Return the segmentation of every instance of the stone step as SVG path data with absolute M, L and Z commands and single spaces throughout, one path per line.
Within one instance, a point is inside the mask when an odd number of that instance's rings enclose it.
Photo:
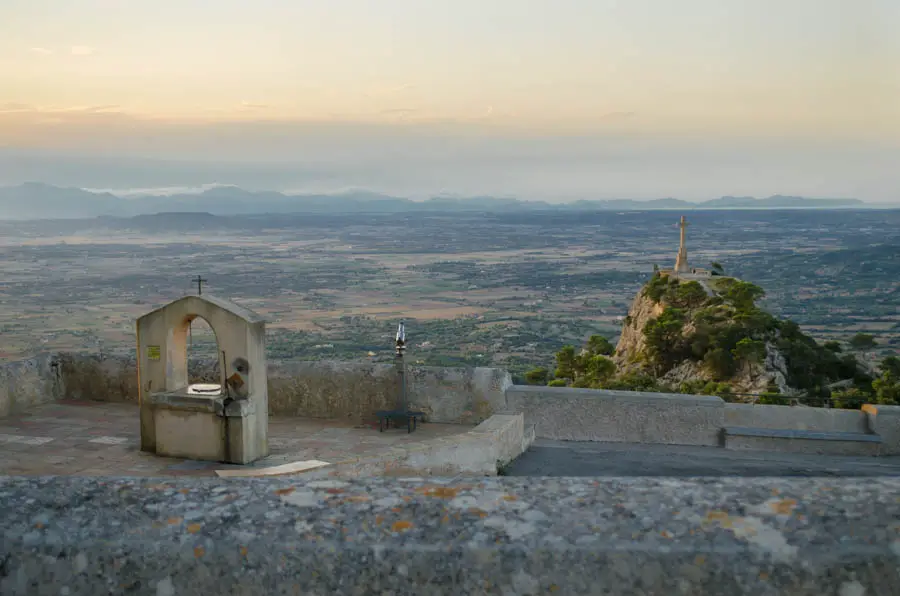
M 735 450 L 751 450 L 836 455 L 879 455 L 882 439 L 879 435 L 863 433 L 827 431 L 811 431 L 791 429 L 774 429 L 751 427 L 724 427 L 722 433 L 725 448 Z

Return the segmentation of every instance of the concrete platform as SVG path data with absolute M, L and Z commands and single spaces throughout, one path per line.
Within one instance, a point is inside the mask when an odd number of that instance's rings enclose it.
M 333 463 L 355 458 L 376 457 L 397 447 L 416 445 L 439 438 L 463 434 L 472 430 L 471 426 L 447 424 L 421 424 L 416 432 L 408 434 L 405 429 L 391 429 L 382 433 L 370 427 L 355 427 L 346 422 L 321 419 L 271 418 L 269 422 L 270 455 L 247 467 L 163 457 L 139 451 L 139 409 L 137 405 L 94 402 L 64 402 L 36 407 L 26 414 L 0 419 L 0 475 L 51 475 L 160 477 L 175 476 L 215 476 L 215 470 L 261 468 L 308 460 L 320 460 Z

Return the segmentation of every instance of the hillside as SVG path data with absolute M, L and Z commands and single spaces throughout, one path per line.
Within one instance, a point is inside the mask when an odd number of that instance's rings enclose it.
M 656 274 L 637 295 L 626 318 L 613 358 L 619 376 L 649 375 L 666 385 L 683 391 L 698 392 L 709 384 L 718 385 L 717 391 L 752 394 L 772 393 L 815 396 L 827 395 L 831 384 L 842 381 L 863 384 L 872 382 L 851 355 L 842 355 L 836 346 L 821 346 L 791 321 L 777 319 L 757 306 L 756 301 L 764 296 L 764 291 L 754 284 L 727 277 L 713 277 L 709 282 L 687 281 Z
M 837 342 L 820 345 L 790 320 L 780 320 L 758 307 L 756 301 L 765 295 L 761 287 L 725 275 L 695 280 L 682 280 L 657 272 L 638 292 L 625 319 L 619 341 L 615 347 L 602 337 L 594 334 L 580 351 L 568 345 L 556 354 L 556 370 L 534 369 L 525 376 L 530 384 L 718 395 L 732 400 L 783 403 L 786 397 L 806 398 L 805 403 L 823 403 L 826 398 L 838 407 L 857 407 L 867 401 L 896 403 L 900 389 L 897 384 L 898 363 L 889 357 L 881 363 L 882 377 L 877 379 Z

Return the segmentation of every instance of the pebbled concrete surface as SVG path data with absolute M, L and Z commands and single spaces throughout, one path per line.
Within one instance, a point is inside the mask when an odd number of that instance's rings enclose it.
M 879 457 L 824 456 L 792 453 L 762 452 L 742 452 L 709 447 L 586 442 L 569 442 L 538 439 L 529 450 L 504 470 L 507 476 L 589 476 L 593 477 L 616 476 L 662 476 L 681 477 L 704 476 L 722 477 L 739 476 L 757 477 L 762 476 L 840 476 L 855 477 L 900 476 L 900 456 Z
M 184 594 L 504 594 L 727 594 L 862 595 L 895 594 L 900 582 L 900 479 L 878 479 L 861 483 L 852 479 L 651 479 L 495 478 L 482 481 L 369 479 L 362 481 L 275 479 L 240 481 L 188 478 L 174 480 L 0 477 L 0 593 L 5 595 Z

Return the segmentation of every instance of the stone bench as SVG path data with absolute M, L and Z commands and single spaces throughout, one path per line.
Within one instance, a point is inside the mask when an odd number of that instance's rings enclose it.
M 330 479 L 155 479 L 0 477 L 0 563 L 0 593 L 12 596 L 127 594 L 145 595 L 240 594 L 566 594 L 892 594 L 900 583 L 900 500 L 900 479 L 756 479 L 576 478 L 493 478 L 480 480 L 370 479 L 349 481 Z
M 727 449 L 742 450 L 759 450 L 838 455 L 878 455 L 883 440 L 879 435 L 865 433 L 830 431 L 815 431 L 791 429 L 778 429 L 730 426 L 723 428 L 724 445 Z

